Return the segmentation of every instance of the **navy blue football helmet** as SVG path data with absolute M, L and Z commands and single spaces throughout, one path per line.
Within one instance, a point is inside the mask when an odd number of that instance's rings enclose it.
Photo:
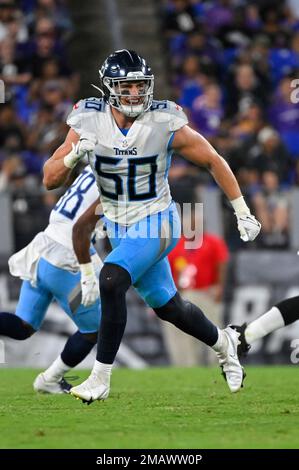
M 145 59 L 138 55 L 135 51 L 125 49 L 114 52 L 107 58 L 99 71 L 101 82 L 102 90 L 107 101 L 110 105 L 129 117 L 136 117 L 149 109 L 152 103 L 153 98 L 154 76 Z M 141 84 L 138 94 L 138 99 L 131 103 L 127 99 L 126 104 L 121 102 L 121 98 L 132 98 L 128 89 L 125 89 L 124 83 L 129 81 L 140 82 Z

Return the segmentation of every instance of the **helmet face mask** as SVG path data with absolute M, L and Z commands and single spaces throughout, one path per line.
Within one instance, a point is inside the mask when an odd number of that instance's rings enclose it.
M 145 78 L 137 81 L 136 78 L 131 79 L 125 78 L 124 80 L 104 78 L 103 83 L 109 91 L 109 104 L 124 114 L 129 117 L 135 117 L 148 110 L 152 102 L 153 96 L 153 84 L 154 86 L 153 78 Z M 130 94 L 130 82 L 138 88 L 138 94 Z
M 136 117 L 147 111 L 150 107 L 153 99 L 154 77 L 149 66 L 145 63 L 147 62 L 135 52 L 127 50 L 121 50 L 112 54 L 107 58 L 99 72 L 102 83 L 103 92 L 108 103 L 114 108 L 118 110 L 125 115 L 129 117 Z

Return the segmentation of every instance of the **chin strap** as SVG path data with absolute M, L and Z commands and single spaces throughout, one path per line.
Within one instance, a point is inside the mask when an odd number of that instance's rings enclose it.
M 102 96 L 106 96 L 105 95 L 102 89 L 97 86 L 96 85 L 91 83 L 91 87 L 92 86 L 99 91 L 102 95 Z

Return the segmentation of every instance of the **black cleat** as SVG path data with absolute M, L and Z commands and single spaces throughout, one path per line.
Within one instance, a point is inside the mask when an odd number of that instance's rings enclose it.
M 85 404 L 85 403 L 89 406 L 90 405 L 95 401 L 91 399 L 90 400 L 86 400 L 82 399 L 82 403 Z
M 37 392 L 41 393 L 58 394 L 69 393 L 71 388 L 72 388 L 72 385 L 65 380 L 65 378 L 63 378 L 58 381 L 47 381 L 43 372 L 38 375 L 34 381 L 33 386 L 34 390 Z
M 65 378 L 62 378 L 59 383 L 60 386 L 64 394 L 65 393 L 70 393 L 70 389 L 74 386 L 73 385 L 66 381 Z
M 245 331 L 247 327 L 247 323 L 243 323 L 241 326 L 235 325 L 230 325 L 232 329 L 233 328 L 234 329 L 240 334 L 239 339 L 240 343 L 237 348 L 238 356 L 246 356 L 251 348 L 251 345 L 247 343 L 246 339 L 245 338 Z

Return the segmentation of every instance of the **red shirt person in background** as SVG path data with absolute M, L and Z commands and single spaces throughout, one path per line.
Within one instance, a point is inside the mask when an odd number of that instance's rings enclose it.
M 204 233 L 202 244 L 198 249 L 185 249 L 186 240 L 184 235 L 168 256 L 173 276 L 177 287 L 181 290 L 189 290 L 198 289 L 213 290 L 215 294 L 214 298 L 217 302 L 222 300 L 223 288 L 226 266 L 229 256 L 227 245 L 223 239 L 213 234 Z

